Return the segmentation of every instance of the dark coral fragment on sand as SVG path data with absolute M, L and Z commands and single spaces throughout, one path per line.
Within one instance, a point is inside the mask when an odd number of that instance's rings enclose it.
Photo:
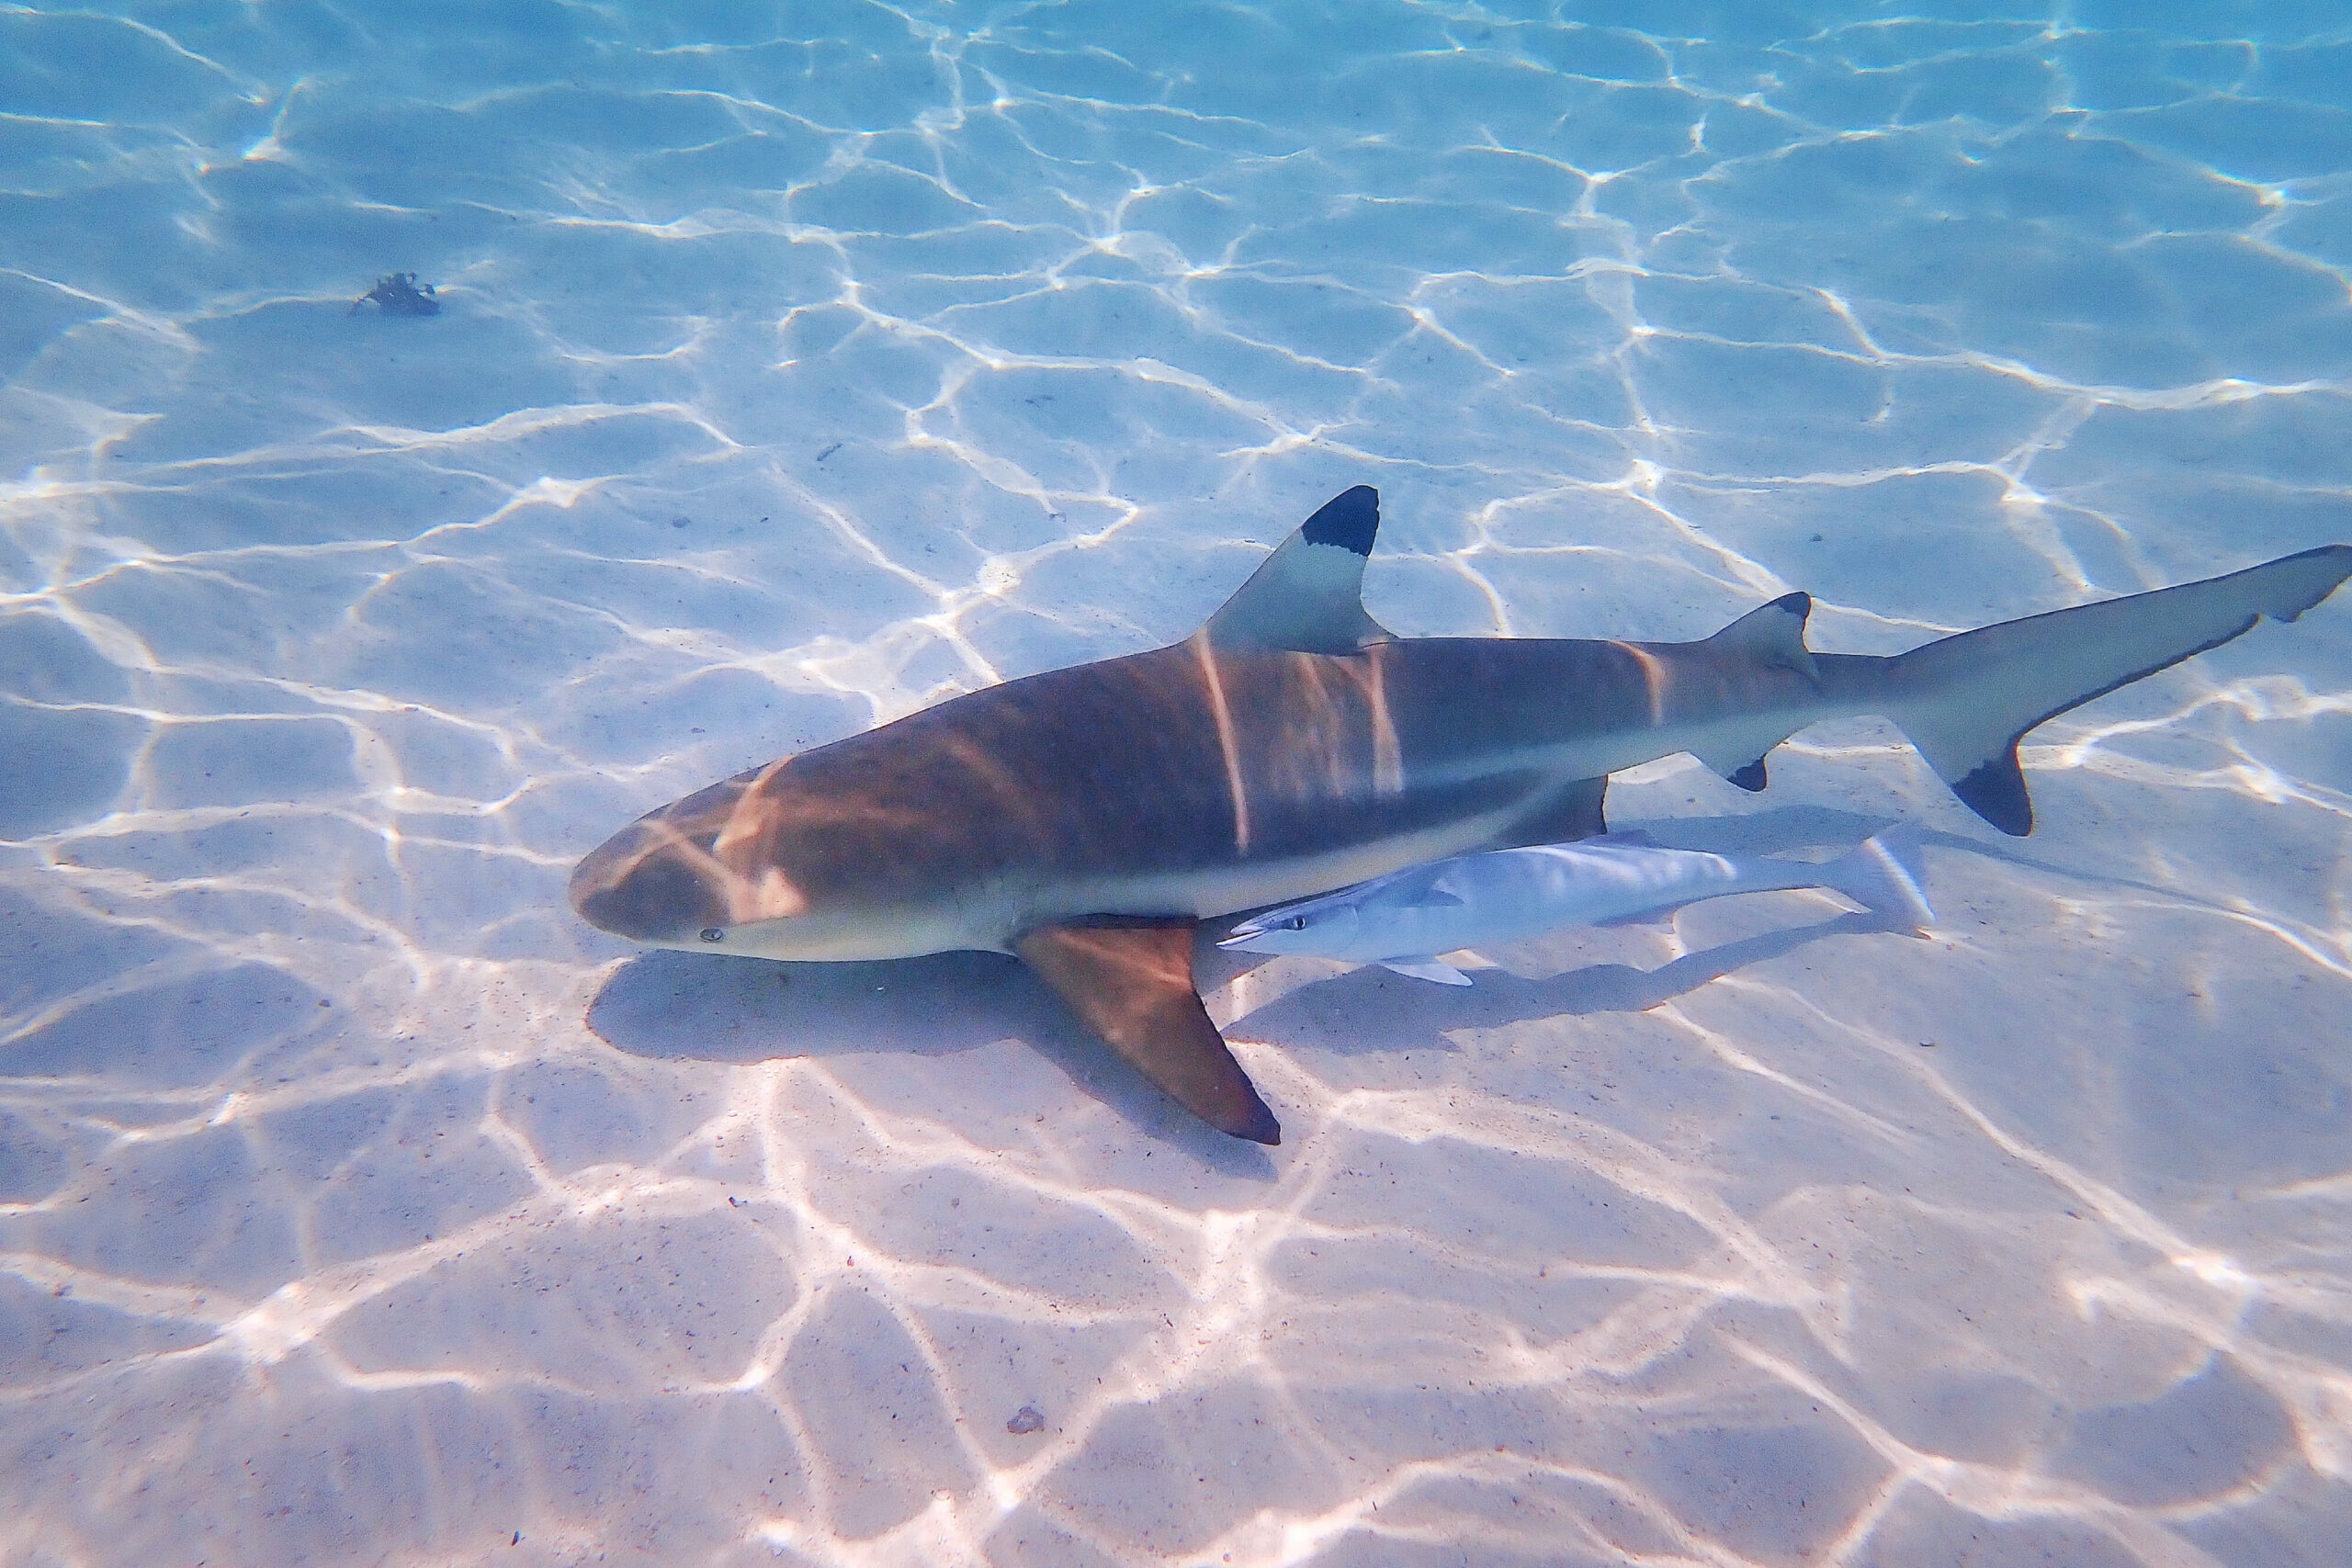
M 427 316 L 438 313 L 441 308 L 434 285 L 417 285 L 417 273 L 411 271 L 388 275 L 379 279 L 371 289 L 353 303 L 350 313 L 356 313 L 370 303 L 374 303 L 384 315 Z

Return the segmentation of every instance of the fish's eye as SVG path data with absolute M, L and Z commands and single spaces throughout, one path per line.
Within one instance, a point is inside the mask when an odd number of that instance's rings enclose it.
M 1304 931 L 1306 923 L 1303 916 L 1295 916 L 1289 922 L 1290 928 L 1295 931 Z
M 709 927 L 702 929 L 699 934 L 701 942 L 716 943 L 724 940 L 725 932 L 722 928 Z

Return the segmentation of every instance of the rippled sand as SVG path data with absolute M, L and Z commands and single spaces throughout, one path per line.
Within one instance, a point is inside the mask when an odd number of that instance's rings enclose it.
M 1462 6 L 259 6 L 191 3 L 0 17 L 0 1551 L 7 1563 L 405 1562 L 2331 1564 L 2352 1535 L 2352 604 L 2338 601 L 2052 724 L 2027 751 L 2041 830 L 2001 840 L 1875 724 L 1809 732 L 1751 799 L 1686 761 L 1621 783 L 1611 816 L 1689 846 L 1800 850 L 1920 818 L 1941 925 L 1929 941 L 1886 934 L 1822 894 L 1769 895 L 1495 953 L 1467 992 L 1315 962 L 1203 954 L 1209 1004 L 1288 1133 L 1272 1152 L 1207 1133 L 1109 1058 L 1009 959 L 808 967 L 622 951 L 564 908 L 569 864 L 624 819 L 714 778 L 994 680 L 1182 637 L 1320 500 L 1358 481 L 1385 494 L 1370 608 L 1403 633 L 1692 637 L 1791 587 L 1816 593 L 1815 646 L 1860 652 L 2352 537 L 2352 45 L 2326 6 L 2199 14 L 2087 4 L 2010 20 L 1897 20 L 1867 7 L 1567 6 L 1589 26 Z M 440 290 L 429 318 L 350 308 L 378 276 L 412 268 Z

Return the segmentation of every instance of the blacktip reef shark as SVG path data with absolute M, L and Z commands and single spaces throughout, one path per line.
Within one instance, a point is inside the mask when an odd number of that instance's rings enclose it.
M 1822 863 L 1679 850 L 1658 846 L 1645 832 L 1611 833 L 1575 842 L 1498 850 L 1448 858 L 1271 909 L 1240 923 L 1217 946 L 1229 950 L 1317 956 L 1378 964 L 1407 976 L 1453 986 L 1469 986 L 1470 978 L 1438 956 L 1457 950 L 1514 942 L 1574 926 L 1615 924 L 1707 899 L 1765 891 L 1828 887 L 1902 927 L 1923 928 L 1933 923 L 1914 829 L 1898 828 L 1869 839 L 1841 858 Z
M 1363 609 L 1360 583 L 1379 525 L 1377 491 L 1358 485 L 1321 506 L 1193 635 L 1172 646 L 1012 680 L 714 784 L 641 818 L 582 860 L 569 884 L 573 908 L 598 929 L 651 946 L 797 960 L 877 960 L 965 949 L 1016 953 L 1144 1077 L 1220 1131 L 1271 1145 L 1281 1129 L 1206 1014 L 1193 979 L 1193 929 L 1199 920 L 1298 899 L 1443 857 L 1601 834 L 1608 774 L 1685 751 L 1749 791 L 1764 788 L 1768 751 L 1817 721 L 1875 714 L 1893 720 L 1962 801 L 2003 832 L 2024 835 L 2033 820 L 2016 744 L 2043 720 L 2244 634 L 2264 615 L 2290 622 L 2352 576 L 2352 545 L 2320 547 L 2211 580 L 2003 623 L 1885 658 L 1812 652 L 1804 643 L 1808 595 L 1781 596 L 1700 642 L 1392 637 Z

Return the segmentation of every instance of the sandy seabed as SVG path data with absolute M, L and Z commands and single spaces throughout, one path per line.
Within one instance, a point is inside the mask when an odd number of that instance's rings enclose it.
M 564 908 L 569 865 L 628 818 L 715 778 L 999 679 L 1182 637 L 1317 502 L 1358 481 L 1384 491 L 1369 607 L 1406 634 L 1693 637 L 1790 588 L 1815 593 L 1815 647 L 1862 652 L 2352 538 L 2352 43 L 2336 7 L 2086 6 L 1896 18 L 1879 6 L 244 6 L 189 3 L 0 12 L 0 1560 L 10 1563 L 1611 1564 L 2338 1564 L 2352 1517 L 2352 604 L 2339 600 L 2049 725 L 2027 750 L 2040 830 L 2001 839 L 1874 722 L 1801 736 L 1752 799 L 1683 759 L 1620 780 L 1611 817 L 1686 846 L 1804 852 L 1917 818 L 1941 921 L 1926 941 L 1884 932 L 1825 894 L 1767 895 L 1491 953 L 1466 992 L 1306 960 L 1202 959 L 1209 1006 L 1287 1129 L 1273 1151 L 1207 1133 L 1109 1058 L 1009 959 L 808 967 L 623 951 Z M 377 277 L 411 269 L 437 290 L 429 317 L 351 307 Z

